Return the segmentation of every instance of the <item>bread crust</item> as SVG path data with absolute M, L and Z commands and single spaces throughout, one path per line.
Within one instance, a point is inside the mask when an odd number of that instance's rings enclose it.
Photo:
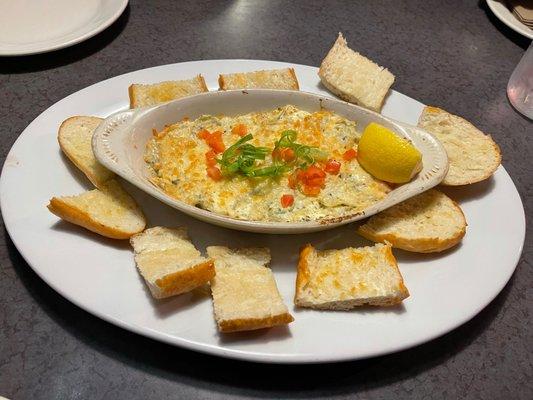
M 218 321 L 219 331 L 225 333 L 243 331 L 255 330 L 288 324 L 294 321 L 294 318 L 289 313 L 285 313 L 264 318 L 249 318 L 230 320 L 224 320 Z
M 220 73 L 218 78 L 219 90 L 243 89 L 252 88 L 252 87 L 238 87 L 229 88 L 230 82 L 226 77 L 230 77 L 235 75 L 239 75 L 245 79 L 249 79 L 255 74 L 262 72 L 266 72 L 268 76 L 263 79 L 267 81 L 270 79 L 273 72 L 277 72 L 281 70 L 288 72 L 288 77 L 285 75 L 286 80 L 288 81 L 286 87 L 282 88 L 288 90 L 299 90 L 299 85 L 296 74 L 293 68 L 282 68 L 284 69 L 272 70 L 264 70 L 247 72 L 243 73 L 221 74 Z M 261 86 L 256 86 L 257 89 Z
M 357 232 L 366 239 L 376 242 L 383 243 L 389 242 L 396 248 L 402 249 L 407 251 L 421 253 L 427 253 L 440 252 L 448 249 L 458 244 L 462 239 L 466 233 L 466 229 L 462 229 L 460 233 L 452 238 L 443 240 L 438 238 L 422 238 L 415 240 L 406 239 L 393 234 L 379 234 L 365 226 L 360 226 Z
M 206 253 L 215 260 L 215 278 L 211 282 L 213 306 L 214 315 L 219 331 L 224 333 L 241 331 L 254 330 L 287 324 L 294 321 L 282 299 L 278 289 L 272 272 L 267 266 L 270 262 L 270 249 L 258 247 L 248 248 L 232 249 L 222 246 L 209 246 Z M 257 302 L 256 306 L 261 309 L 252 309 L 250 304 L 247 309 L 228 314 L 227 311 L 235 307 L 235 303 L 243 292 Z M 226 272 L 244 267 L 239 275 L 232 275 L 224 277 Z M 248 279 L 256 283 L 261 281 L 261 287 L 256 284 L 252 286 L 245 284 Z M 231 292 L 223 294 L 227 287 L 231 287 Z M 256 276 L 262 277 L 257 281 L 253 281 Z M 232 259 L 226 257 L 237 257 Z
M 63 121 L 58 129 L 58 133 L 57 137 L 60 148 L 70 161 L 81 171 L 82 171 L 89 180 L 94 186 L 98 188 L 102 186 L 108 180 L 113 178 L 116 174 L 111 174 L 109 178 L 102 180 L 98 179 L 98 176 L 94 174 L 92 170 L 85 168 L 73 154 L 69 150 L 68 146 L 65 141 L 66 140 L 63 133 L 67 125 L 73 121 L 81 118 L 85 118 L 98 119 L 100 122 L 104 120 L 98 117 L 90 116 L 72 116 Z
M 289 74 L 292 76 L 293 80 L 293 85 L 292 89 L 295 90 L 300 90 L 299 83 L 295 72 L 293 68 L 289 68 Z
M 501 163 L 502 157 L 500 148 L 490 135 L 485 134 L 482 132 L 471 123 L 462 117 L 448 113 L 447 111 L 437 107 L 431 106 L 426 106 L 423 112 L 419 118 L 418 125 L 421 126 L 421 122 L 425 114 L 444 114 L 458 118 L 469 126 L 473 130 L 483 133 L 493 149 L 495 157 L 491 167 L 484 171 L 485 172 L 474 179 L 468 179 L 463 176 L 455 178 L 448 174 L 440 184 L 444 186 L 462 186 L 477 183 L 485 180 L 491 177 L 495 172 Z
M 130 103 L 130 109 L 136 108 L 138 104 L 138 100 L 137 100 L 135 88 L 135 84 L 131 84 L 128 88 L 128 92 Z
M 446 176 L 443 181 L 439 185 L 446 186 L 462 186 L 477 183 L 485 180 L 491 177 L 496 171 L 500 165 L 502 160 L 501 150 L 499 146 L 492 139 L 490 135 L 487 135 L 492 141 L 491 145 L 497 155 L 497 161 L 494 166 L 486 171 L 484 175 L 482 175 L 478 178 L 469 180 L 468 179 L 458 180 L 454 180 Z
M 201 92 L 207 92 L 209 91 L 204 78 L 201 74 L 197 74 L 194 78 L 182 80 L 174 81 L 170 81 L 160 82 L 152 84 L 146 84 L 149 86 L 156 86 L 166 82 L 170 82 L 178 84 L 190 83 L 191 80 L 194 80 L 196 84 L 201 90 Z M 140 99 L 137 95 L 138 94 L 137 87 L 144 85 L 138 84 L 132 84 L 128 87 L 128 91 L 130 102 L 130 108 L 135 108 L 143 106 Z M 196 90 L 195 92 L 187 94 L 190 95 L 197 94 Z M 156 104 L 162 104 L 158 100 Z M 187 97 L 186 96 L 176 97 L 178 98 Z
M 210 259 L 205 262 L 196 265 L 186 269 L 169 274 L 155 281 L 155 285 L 159 289 L 158 293 L 151 292 L 155 298 L 162 298 L 180 294 L 187 292 L 208 282 L 215 276 L 214 261 Z
M 356 98 L 336 88 L 325 79 L 321 79 L 322 84 L 330 91 L 337 96 L 343 100 L 357 105 L 361 105 Z M 320 71 L 319 69 L 319 73 L 320 75 Z
M 431 237 L 422 237 L 415 239 L 406 238 L 392 233 L 379 233 L 370 227 L 368 223 L 363 224 L 357 229 L 357 233 L 368 240 L 385 244 L 390 243 L 393 247 L 413 252 L 422 253 L 431 253 L 444 251 L 456 245 L 462 240 L 466 233 L 467 222 L 464 214 L 458 203 L 450 199 L 456 210 L 459 214 L 462 220 L 462 225 L 460 230 L 452 237 L 447 238 Z
M 401 296 L 395 297 L 389 297 L 381 299 L 379 298 L 371 300 L 354 299 L 352 300 L 344 300 L 322 303 L 302 302 L 296 306 L 303 308 L 307 308 L 320 310 L 339 311 L 348 311 L 352 310 L 356 307 L 368 306 L 385 307 L 395 306 L 401 304 L 405 298 L 409 297 L 408 291 L 406 295 L 404 292 Z M 402 283 L 400 288 L 403 292 L 407 290 L 403 283 Z
M 304 245 L 300 251 L 299 260 L 297 266 L 297 275 L 295 285 L 295 289 L 294 304 L 298 306 L 301 305 L 300 298 L 301 292 L 309 280 L 309 271 L 308 258 L 310 253 L 314 251 L 313 245 L 309 244 Z
M 308 258 L 311 253 L 315 251 L 314 247 L 309 243 L 301 249 L 297 270 L 296 287 L 294 300 L 294 304 L 299 307 L 323 310 L 339 310 L 343 311 L 352 310 L 354 307 L 367 305 L 372 306 L 393 306 L 402 303 L 403 300 L 410 296 L 410 294 L 404 283 L 403 277 L 399 270 L 397 262 L 392 252 L 391 246 L 387 245 L 385 252 L 385 257 L 390 265 L 394 267 L 399 276 L 400 280 L 398 284 L 398 292 L 396 296 L 391 296 L 368 299 L 354 299 L 338 300 L 322 303 L 313 302 L 304 299 L 303 292 L 304 288 L 309 282 L 310 275 Z
M 219 74 L 218 81 L 219 86 L 219 90 L 226 90 L 226 83 L 222 74 Z
M 128 239 L 135 234 L 140 232 L 144 229 L 144 225 L 140 230 L 133 232 L 122 231 L 106 225 L 97 222 L 92 219 L 89 214 L 64 202 L 61 198 L 53 197 L 50 201 L 47 207 L 50 212 L 67 221 L 85 228 L 91 231 L 106 237 L 114 239 Z
M 318 74 L 323 85 L 331 92 L 345 101 L 362 106 L 371 110 L 379 113 L 395 79 L 394 75 L 386 68 L 380 66 L 366 57 L 348 47 L 347 41 L 339 31 L 337 39 L 322 61 L 319 69 Z M 340 79 L 338 70 L 344 63 L 346 57 L 351 57 L 353 62 L 353 57 L 360 57 L 372 64 L 372 68 L 379 69 L 386 72 L 390 75 L 386 77 L 380 77 L 380 79 L 393 79 L 382 88 L 383 94 L 377 87 L 373 87 L 375 99 L 369 102 L 361 98 L 361 93 L 357 93 L 352 87 L 351 93 L 341 87 L 337 87 L 337 83 Z M 376 71 L 374 69 L 374 77 L 377 81 Z
M 206 84 L 204 77 L 200 74 L 198 74 L 196 78 L 197 78 L 199 85 L 203 90 L 204 92 L 208 92 L 209 90 Z

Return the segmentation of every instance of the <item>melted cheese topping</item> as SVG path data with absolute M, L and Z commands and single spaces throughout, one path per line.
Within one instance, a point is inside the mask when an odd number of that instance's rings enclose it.
M 156 134 L 147 144 L 145 159 L 153 171 L 152 182 L 172 197 L 189 204 L 220 214 L 243 220 L 283 222 L 313 221 L 350 215 L 359 212 L 385 197 L 391 189 L 384 183 L 377 180 L 361 168 L 357 160 L 344 161 L 342 155 L 347 150 L 356 147 L 360 136 L 355 123 L 326 110 L 310 113 L 288 105 L 271 111 L 247 114 L 233 117 L 205 115 L 193 121 L 182 121 L 168 127 Z M 222 138 L 227 149 L 241 137 L 231 132 L 233 126 L 243 123 L 253 138 L 249 143 L 272 149 L 284 130 L 292 129 L 298 132 L 296 142 L 328 151 L 329 157 L 341 161 L 340 173 L 336 175 L 327 174 L 325 186 L 316 197 L 306 196 L 297 189 L 290 189 L 288 185 L 288 175 L 277 178 L 252 178 L 236 175 L 216 181 L 207 176 L 205 154 L 211 149 L 197 134 L 203 130 L 223 132 Z M 294 195 L 294 204 L 286 208 L 282 207 L 280 199 L 285 193 Z M 271 155 L 264 160 L 264 165 L 270 165 Z

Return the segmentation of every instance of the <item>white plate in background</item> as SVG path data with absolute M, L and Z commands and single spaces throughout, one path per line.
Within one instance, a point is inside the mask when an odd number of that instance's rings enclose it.
M 128 0 L 0 0 L 0 56 L 30 55 L 59 49 L 76 44 L 93 36 L 104 30 L 120 16 L 128 4 Z
M 161 301 L 153 300 L 136 270 L 129 242 L 106 239 L 73 225 L 60 221 L 45 208 L 52 196 L 76 194 L 90 187 L 86 179 L 61 154 L 56 137 L 59 124 L 71 115 L 94 115 L 103 117 L 128 107 L 128 88 L 130 84 L 189 78 L 199 73 L 203 74 L 210 89 L 216 89 L 218 73 L 294 67 L 302 90 L 328 96 L 319 81 L 315 67 L 267 61 L 245 60 L 213 60 L 166 65 L 133 72 L 95 84 L 69 96 L 50 107 L 34 120 L 17 139 L 6 159 L 0 180 L 0 202 L 5 225 L 16 247 L 34 271 L 56 291 L 83 309 L 122 328 L 171 344 L 219 356 L 262 362 L 295 363 L 328 362 L 363 358 L 385 354 L 415 346 L 444 334 L 469 320 L 494 299 L 512 275 L 520 256 L 525 236 L 525 215 L 519 195 L 511 179 L 503 167 L 499 167 L 493 178 L 485 182 L 465 187 L 451 188 L 445 191 L 461 205 L 469 225 L 464 239 L 459 246 L 442 254 L 424 255 L 394 250 L 403 276 L 411 295 L 401 308 L 365 308 L 349 312 L 335 312 L 295 309 L 293 303 L 296 263 L 300 246 L 309 242 L 321 249 L 363 245 L 369 243 L 356 235 L 354 224 L 322 232 L 298 235 L 270 235 L 239 232 L 213 226 L 187 216 L 129 185 L 127 187 L 146 213 L 150 225 L 187 226 L 191 238 L 201 251 L 208 245 L 249 246 L 266 246 L 272 250 L 272 268 L 281 294 L 296 320 L 288 326 L 248 333 L 219 335 L 213 317 L 211 301 L 208 295 L 188 294 Z M 423 107 L 422 103 L 392 90 L 383 109 L 383 115 L 415 125 Z
M 504 1 L 490 0 L 486 0 L 487 5 L 497 18 L 510 28 L 516 32 L 530 39 L 533 39 L 533 31 L 528 27 L 520 22 L 512 13 L 507 7 Z

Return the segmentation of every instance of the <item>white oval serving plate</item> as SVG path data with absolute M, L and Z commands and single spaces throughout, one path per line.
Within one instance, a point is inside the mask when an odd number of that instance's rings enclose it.
M 473 317 L 495 298 L 510 278 L 520 257 L 525 236 L 525 216 L 519 194 L 505 168 L 499 167 L 492 179 L 469 187 L 448 188 L 447 192 L 462 208 L 468 222 L 467 234 L 459 246 L 442 254 L 426 255 L 394 251 L 400 269 L 411 295 L 399 309 L 363 309 L 352 312 L 329 312 L 295 309 L 293 303 L 298 247 L 310 242 L 322 250 L 370 244 L 355 234 L 356 226 L 348 225 L 321 232 L 298 235 L 264 235 L 225 229 L 187 216 L 131 185 L 125 185 L 145 212 L 150 225 L 185 226 L 198 249 L 213 245 L 270 247 L 272 254 L 271 265 L 280 293 L 296 320 L 286 328 L 226 336 L 218 334 L 210 298 L 189 294 L 160 301 L 153 300 L 136 270 L 131 249 L 127 242 L 109 240 L 58 219 L 45 208 L 51 196 L 76 194 L 91 188 L 85 177 L 62 155 L 57 142 L 57 130 L 62 121 L 74 115 L 92 115 L 104 117 L 128 108 L 128 86 L 132 83 L 145 83 L 190 78 L 201 72 L 211 90 L 216 90 L 218 74 L 290 67 L 294 68 L 302 90 L 328 97 L 328 93 L 320 84 L 316 67 L 261 60 L 210 60 L 167 65 L 136 71 L 103 81 L 72 94 L 51 106 L 36 118 L 19 136 L 7 156 L 0 179 L 0 203 L 5 226 L 15 246 L 34 271 L 57 292 L 81 308 L 117 326 L 174 345 L 219 356 L 259 362 L 290 363 L 330 362 L 376 356 L 412 347 L 446 333 Z M 382 110 L 383 115 L 410 124 L 416 124 L 424 104 L 392 90 Z M 497 312 L 505 313 L 505 306 Z
M 147 193 L 169 205 L 195 218 L 223 227 L 252 232 L 276 234 L 293 234 L 319 231 L 338 227 L 368 217 L 433 187 L 440 183 L 446 174 L 448 167 L 447 155 L 440 142 L 427 132 L 419 128 L 398 122 L 374 112 L 346 102 L 306 92 L 283 90 L 254 90 L 214 91 L 177 100 L 151 108 L 123 111 L 108 117 L 98 128 L 93 137 L 93 150 L 98 160 L 109 169 Z M 352 121 L 356 121 L 358 130 L 362 131 L 370 122 L 376 122 L 391 129 L 401 136 L 409 140 L 421 151 L 423 158 L 423 167 L 413 180 L 393 190 L 382 200 L 360 212 L 339 217 L 306 222 L 270 222 L 241 220 L 204 210 L 171 197 L 150 182 L 150 172 L 144 160 L 144 154 L 147 141 L 152 137 L 152 129 L 159 130 L 186 117 L 194 119 L 206 114 L 233 116 L 255 112 L 268 111 L 289 104 L 309 112 L 326 109 Z

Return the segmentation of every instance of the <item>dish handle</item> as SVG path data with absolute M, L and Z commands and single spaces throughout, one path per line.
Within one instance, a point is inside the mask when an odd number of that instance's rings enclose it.
M 141 109 L 136 110 L 128 110 L 118 112 L 109 116 L 98 126 L 93 135 L 92 142 L 92 148 L 96 158 L 102 165 L 126 179 L 136 176 L 130 166 L 129 159 L 124 142 L 130 135 L 132 123 L 137 115 L 143 110 Z

